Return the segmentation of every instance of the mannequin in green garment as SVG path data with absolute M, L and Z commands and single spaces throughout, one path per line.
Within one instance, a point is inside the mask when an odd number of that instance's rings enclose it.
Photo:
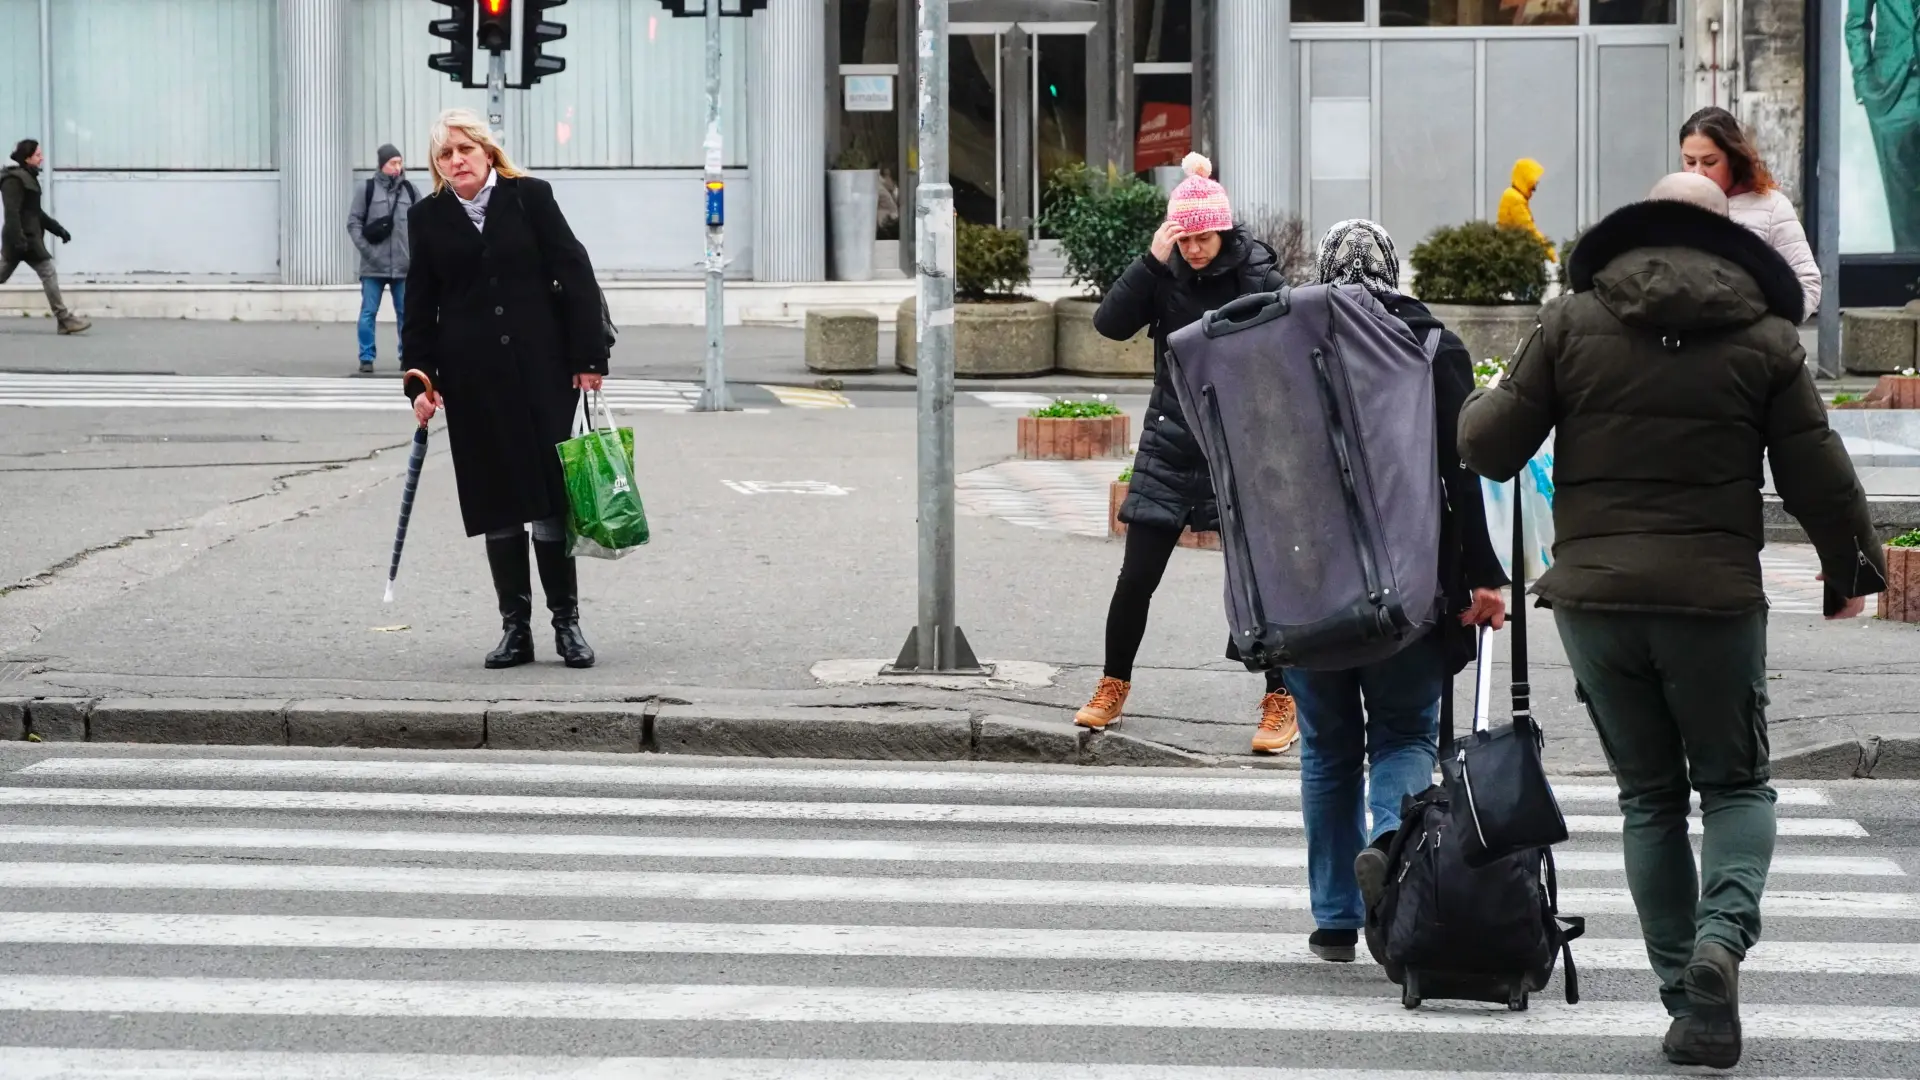
M 1916 50 L 1916 0 L 1848 0 L 1845 34 L 1856 96 L 1866 110 L 1879 162 L 1896 252 L 1920 252 L 1920 54 Z

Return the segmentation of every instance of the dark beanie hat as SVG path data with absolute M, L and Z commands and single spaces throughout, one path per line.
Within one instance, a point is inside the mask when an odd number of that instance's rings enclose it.
M 37 139 L 27 138 L 19 141 L 10 156 L 13 161 L 22 165 L 38 151 L 40 145 Z
M 383 168 L 391 160 L 402 156 L 401 151 L 391 144 L 383 144 L 377 150 L 377 168 Z

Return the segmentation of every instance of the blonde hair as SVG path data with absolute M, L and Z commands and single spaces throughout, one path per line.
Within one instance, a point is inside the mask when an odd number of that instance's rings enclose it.
M 505 151 L 493 137 L 482 117 L 471 109 L 453 108 L 442 112 L 435 122 L 430 132 L 429 159 L 435 194 L 444 189 L 447 183 L 438 166 L 439 151 L 456 133 L 465 135 L 485 150 L 495 173 L 507 179 L 526 175 L 512 161 Z

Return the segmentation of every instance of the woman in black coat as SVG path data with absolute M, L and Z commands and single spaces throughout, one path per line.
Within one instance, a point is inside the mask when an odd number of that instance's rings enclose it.
M 1168 219 L 1155 234 L 1149 252 L 1139 257 L 1107 292 L 1094 316 L 1095 329 L 1112 340 L 1128 340 L 1145 328 L 1152 337 L 1155 360 L 1154 385 L 1120 519 L 1128 526 L 1122 565 L 1107 618 L 1103 678 L 1074 722 L 1098 731 L 1118 720 L 1130 689 L 1133 663 L 1144 634 L 1151 600 L 1183 530 L 1217 531 L 1219 518 L 1207 462 L 1181 410 L 1164 359 L 1168 336 L 1242 295 L 1278 289 L 1284 284 L 1273 249 L 1234 225 L 1224 189 L 1210 178 L 1211 164 L 1201 155 L 1191 153 L 1183 164 L 1189 174 L 1170 196 Z M 1255 751 L 1283 753 L 1298 739 L 1293 706 L 1277 671 L 1269 673 L 1260 724 L 1252 741 Z
M 406 387 L 423 424 L 444 406 L 463 520 L 468 535 L 483 535 L 504 628 L 502 642 L 484 661 L 488 668 L 509 667 L 533 661 L 532 596 L 526 525 L 532 523 L 533 549 L 556 635 L 556 650 L 568 667 L 591 667 L 595 658 L 580 629 L 576 567 L 566 548 L 567 497 L 555 445 L 568 439 L 579 392 L 599 389 L 609 361 L 597 287 L 586 251 L 574 237 L 546 182 L 523 175 L 492 139 L 482 119 L 467 109 L 443 112 L 429 142 L 436 190 L 407 213 L 411 254 L 401 352 L 434 381 L 435 393 L 425 395 L 415 379 Z

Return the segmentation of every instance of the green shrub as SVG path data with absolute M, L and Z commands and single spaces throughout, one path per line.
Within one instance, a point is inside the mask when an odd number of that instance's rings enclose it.
M 833 166 L 835 170 L 859 171 L 876 169 L 880 166 L 874 155 L 858 142 L 852 142 L 842 149 L 836 157 Z
M 1584 233 L 1577 233 L 1573 238 L 1565 241 L 1560 245 L 1557 253 L 1559 257 L 1554 269 L 1555 279 L 1562 292 L 1571 292 L 1573 288 L 1570 269 L 1573 250 Z
M 1504 357 L 1491 357 L 1475 362 L 1473 372 L 1476 385 L 1482 387 L 1489 385 L 1494 377 L 1505 370 L 1506 364 Z
M 1030 279 L 1030 258 L 1027 239 L 1023 232 L 959 221 L 957 225 L 955 256 L 955 289 L 957 299 L 973 302 L 1015 298 Z
M 1892 539 L 1888 542 L 1888 546 L 1906 548 L 1920 548 L 1920 529 L 1915 529 Z
M 1149 249 L 1154 234 L 1166 217 L 1167 196 L 1156 187 L 1129 174 L 1118 174 L 1111 166 L 1103 175 L 1080 162 L 1055 171 L 1048 180 L 1047 207 L 1040 220 L 1041 229 L 1058 239 L 1070 278 L 1104 296 L 1137 256 Z
M 1037 418 L 1063 418 L 1072 419 L 1105 417 L 1120 415 L 1122 410 L 1105 400 L 1087 401 L 1072 401 L 1061 399 L 1053 402 L 1047 406 L 1031 411 L 1030 416 Z
M 1839 393 L 1832 398 L 1831 404 L 1837 406 L 1852 403 L 1860 400 L 1860 395 L 1849 393 Z
M 1119 483 L 1130 483 L 1133 473 L 1133 467 L 1129 464 L 1122 472 L 1117 479 Z
M 1410 261 L 1414 271 L 1413 291 L 1419 298 L 1430 303 L 1481 305 L 1541 302 L 1546 288 L 1547 247 L 1530 233 L 1515 229 L 1502 229 L 1489 222 L 1478 221 L 1438 229 L 1412 251 Z

